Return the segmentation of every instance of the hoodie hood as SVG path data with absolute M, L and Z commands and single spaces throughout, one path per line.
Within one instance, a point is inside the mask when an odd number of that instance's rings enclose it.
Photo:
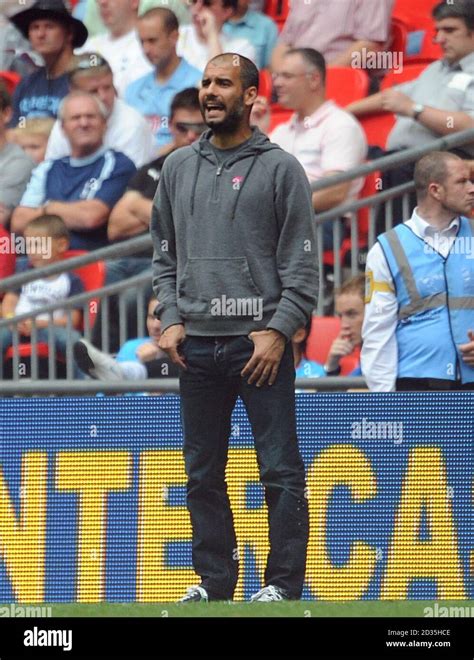
M 251 127 L 252 135 L 249 140 L 242 144 L 242 147 L 236 151 L 232 148 L 232 153 L 224 162 L 219 165 L 216 155 L 215 148 L 211 143 L 210 140 L 213 135 L 212 129 L 205 131 L 198 140 L 191 145 L 192 149 L 197 152 L 197 163 L 193 183 L 191 199 L 191 217 L 194 213 L 194 206 L 195 194 L 202 162 L 202 158 L 214 163 L 217 169 L 216 174 L 218 177 L 222 170 L 230 167 L 237 162 L 248 158 L 252 159 L 245 178 L 235 198 L 230 219 L 234 219 L 240 195 L 245 184 L 248 179 L 257 159 L 259 155 L 268 151 L 277 150 L 281 149 L 279 146 L 271 142 L 268 137 L 264 134 L 256 127 Z

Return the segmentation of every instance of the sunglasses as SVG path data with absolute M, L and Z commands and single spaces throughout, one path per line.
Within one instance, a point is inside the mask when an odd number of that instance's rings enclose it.
M 202 133 L 207 129 L 207 125 L 204 123 L 197 123 L 177 122 L 175 126 L 177 130 L 181 133 L 187 133 L 188 131 L 192 131 L 196 133 Z
M 213 6 L 214 2 L 214 0 L 202 0 L 202 2 L 203 6 L 208 7 L 209 7 Z M 191 0 L 191 4 L 195 5 L 200 0 Z

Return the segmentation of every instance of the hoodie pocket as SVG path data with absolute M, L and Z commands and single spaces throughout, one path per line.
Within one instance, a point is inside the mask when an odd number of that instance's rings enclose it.
M 184 269 L 178 288 L 178 309 L 185 316 L 209 317 L 222 315 L 227 316 L 233 315 L 242 317 L 253 316 L 256 305 L 263 305 L 263 297 L 252 277 L 246 257 L 235 257 L 231 258 L 189 258 Z

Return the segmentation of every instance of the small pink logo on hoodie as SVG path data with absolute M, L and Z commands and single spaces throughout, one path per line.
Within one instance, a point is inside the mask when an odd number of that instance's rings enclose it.
M 240 190 L 241 184 L 243 182 L 244 178 L 243 176 L 234 176 L 232 180 L 232 186 L 234 190 Z

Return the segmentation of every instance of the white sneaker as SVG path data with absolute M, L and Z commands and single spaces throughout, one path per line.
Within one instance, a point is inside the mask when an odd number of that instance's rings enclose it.
M 85 339 L 76 341 L 73 347 L 73 352 L 75 360 L 82 371 L 96 379 L 111 381 L 120 381 L 124 379 L 122 371 L 119 364 L 113 357 L 97 349 Z
M 251 597 L 250 602 L 274 602 L 279 601 L 288 600 L 288 596 L 286 592 L 282 589 L 272 585 L 270 585 L 265 587 L 256 593 Z
M 193 586 L 188 588 L 185 596 L 178 601 L 179 603 L 202 602 L 207 602 L 209 601 L 207 590 L 200 586 Z

